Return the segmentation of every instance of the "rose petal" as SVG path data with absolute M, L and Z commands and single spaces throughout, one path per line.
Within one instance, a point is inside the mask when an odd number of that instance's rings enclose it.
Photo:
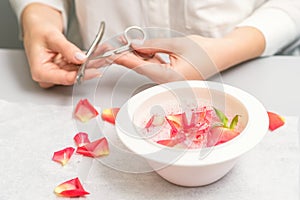
M 284 125 L 285 123 L 285 119 L 281 116 L 275 113 L 271 112 L 266 112 L 268 113 L 269 121 L 269 128 L 272 132 L 273 131 L 278 128 Z
M 161 140 L 157 141 L 157 143 L 165 146 L 172 147 L 178 144 L 178 141 L 171 139 L 164 139 L 166 140 Z
M 153 115 L 146 124 L 145 127 L 147 129 L 151 126 L 154 120 L 154 115 Z
M 75 117 L 76 118 L 82 122 L 86 122 L 93 118 L 97 116 L 98 114 L 97 110 L 93 107 L 87 99 L 84 99 L 79 101 L 75 109 L 74 115 Z
M 170 131 L 170 138 L 173 138 L 177 136 L 178 132 L 178 130 L 173 128 L 171 128 Z
M 166 116 L 166 119 L 169 124 L 170 125 L 172 129 L 177 129 L 177 130 L 181 128 L 182 126 L 182 114 L 177 114 L 173 115 L 170 115 Z
M 120 108 L 107 108 L 109 109 L 105 109 L 102 111 L 102 115 L 101 116 L 103 120 L 108 122 L 112 124 L 115 124 L 115 119 L 117 115 L 118 111 L 119 113 Z
M 186 140 L 186 136 L 185 136 L 184 132 L 179 132 L 172 138 L 168 139 L 158 140 L 157 143 L 163 145 L 170 147 L 172 147 L 179 144 L 184 142 Z
M 85 145 L 89 143 L 90 143 L 88 136 L 88 134 L 84 132 L 80 132 L 78 133 L 74 136 L 74 140 L 77 147 L 80 147 Z
M 66 148 L 56 152 L 54 152 L 52 159 L 54 161 L 60 163 L 64 166 L 67 163 L 74 152 L 76 150 L 72 147 L 68 147 Z
M 89 192 L 85 191 L 80 182 L 78 178 L 74 178 L 59 185 L 54 189 L 55 194 L 59 195 L 57 196 L 68 197 L 78 197 L 83 196 L 87 194 L 89 194 Z
M 105 156 L 109 154 L 109 148 L 107 140 L 105 137 L 104 137 L 97 140 L 80 147 L 78 147 L 76 153 L 86 156 L 91 157 L 100 157 Z
M 200 109 L 202 110 L 194 110 L 192 113 L 191 119 L 190 126 L 195 126 L 195 125 L 204 123 L 206 119 L 207 114 L 211 111 L 209 110 L 208 110 L 206 106 L 205 106 Z
M 209 147 L 214 146 L 219 144 L 224 143 L 232 139 L 241 133 L 235 130 L 232 130 L 228 128 L 222 127 L 213 127 L 210 131 L 207 137 L 207 146 Z

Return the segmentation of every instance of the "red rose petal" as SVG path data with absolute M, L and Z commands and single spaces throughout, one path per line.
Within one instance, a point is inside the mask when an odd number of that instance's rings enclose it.
M 167 121 L 170 125 L 172 129 L 176 129 L 177 130 L 181 128 L 182 127 L 182 123 L 183 119 L 182 118 L 182 114 L 176 114 L 174 115 L 170 115 L 166 116 L 166 119 Z
M 166 116 L 166 118 L 168 122 L 173 129 L 176 128 L 177 130 L 182 129 L 188 129 L 190 126 L 187 119 L 186 113 L 178 113 L 180 114 L 170 115 Z
M 89 194 L 89 192 L 85 191 L 80 182 L 78 178 L 74 178 L 59 185 L 54 189 L 55 194 L 59 195 L 57 196 L 68 197 L 78 197 L 83 196 Z
M 74 136 L 74 140 L 77 147 L 80 147 L 85 145 L 89 143 L 90 143 L 88 136 L 88 134 L 84 132 L 80 132 L 78 133 Z
M 238 135 L 240 134 L 240 132 L 223 127 L 213 127 L 210 131 L 208 135 L 207 144 L 207 146 L 214 146 L 219 144 L 224 143 L 232 139 Z
M 164 139 L 166 140 L 161 140 L 157 141 L 157 143 L 165 146 L 172 147 L 178 144 L 178 141 L 171 139 Z
M 76 150 L 72 147 L 68 147 L 66 148 L 56 152 L 54 152 L 52 159 L 54 161 L 60 163 L 64 166 L 67 163 L 74 152 Z
M 109 154 L 109 148 L 108 143 L 105 137 L 104 137 L 97 140 L 80 147 L 78 147 L 76 153 L 86 156 L 91 157 L 98 157 L 105 156 Z
M 266 112 L 268 113 L 269 121 L 269 128 L 272 132 L 273 131 L 282 126 L 285 124 L 285 119 L 281 116 L 275 113 L 271 112 Z
M 103 120 L 108 122 L 112 124 L 115 124 L 115 119 L 117 115 L 118 111 L 119 113 L 120 108 L 108 108 L 110 109 L 105 109 L 102 111 L 102 115 L 101 116 Z
M 202 111 L 194 111 L 192 114 L 190 125 L 190 126 L 194 126 L 199 123 L 202 124 L 204 122 L 205 122 L 206 117 L 208 112 L 210 111 L 205 107 L 204 107 L 200 110 Z
M 186 144 L 178 145 L 182 143 L 186 140 L 186 137 L 184 133 L 185 132 L 177 132 L 175 136 L 173 138 L 160 140 L 156 141 L 159 144 L 164 145 L 170 147 L 176 146 L 175 145 L 179 147 L 180 146 L 184 146 L 182 145 L 186 146 Z
M 154 114 L 149 120 L 145 126 L 146 129 L 148 129 L 152 124 L 154 120 Z
M 97 116 L 98 114 L 97 110 L 93 107 L 87 99 L 84 99 L 79 101 L 75 109 L 74 115 L 75 117 L 76 118 L 82 122 L 86 122 L 93 118 Z
M 170 138 L 173 138 L 177 136 L 178 130 L 173 128 L 171 128 L 170 131 Z
M 166 116 L 165 118 L 168 123 L 169 124 L 171 128 L 170 133 L 170 137 L 172 137 L 176 136 L 176 135 L 180 128 L 179 124 L 175 121 L 171 119 L 170 119 Z

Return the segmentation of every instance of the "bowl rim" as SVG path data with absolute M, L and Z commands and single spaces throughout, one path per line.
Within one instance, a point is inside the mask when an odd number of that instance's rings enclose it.
M 119 138 L 126 147 L 134 153 L 139 155 L 149 160 L 167 165 L 186 166 L 211 165 L 231 160 L 236 158 L 247 152 L 260 142 L 264 137 L 268 130 L 269 123 L 266 109 L 264 107 L 255 97 L 240 89 L 223 83 L 208 81 L 190 80 L 188 81 L 179 81 L 162 84 L 149 88 L 133 96 L 121 107 L 116 119 L 115 127 Z M 154 145 L 145 139 L 131 137 L 129 132 L 133 130 L 124 128 L 123 120 L 129 117 L 130 120 L 125 120 L 132 122 L 135 111 L 140 105 L 149 98 L 163 92 L 170 91 L 170 89 L 185 89 L 188 83 L 188 87 L 197 88 L 205 88 L 227 93 L 239 101 L 246 109 L 248 113 L 248 122 L 241 135 L 236 138 L 221 145 L 218 145 L 212 148 L 210 152 L 206 157 L 199 159 L 199 152 L 194 150 L 182 150 L 174 148 L 166 147 L 162 145 Z M 171 163 L 164 160 L 164 156 L 156 156 L 151 153 L 158 152 L 166 155 L 181 152 L 180 156 L 176 157 Z M 132 110 L 132 112 L 128 112 L 128 108 Z

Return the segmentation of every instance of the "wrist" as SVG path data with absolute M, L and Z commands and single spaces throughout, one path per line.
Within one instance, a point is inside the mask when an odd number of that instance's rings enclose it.
M 257 29 L 253 27 L 240 27 L 235 29 L 231 32 L 222 38 L 227 47 L 224 52 L 228 60 L 227 66 L 223 66 L 226 68 L 257 57 L 261 56 L 263 53 L 266 45 L 264 35 Z
M 217 67 L 221 71 L 245 61 L 261 56 L 264 51 L 265 47 L 265 39 L 262 33 L 257 29 L 253 27 L 241 27 L 235 29 L 231 32 L 222 38 L 208 38 L 197 35 L 187 36 L 191 39 L 204 49 L 207 54 Z
M 24 11 L 22 12 L 21 19 L 22 26 L 23 32 L 23 37 L 25 37 L 25 35 L 38 35 L 49 34 L 54 31 L 57 32 L 61 32 L 62 34 L 63 28 L 63 23 L 62 16 L 61 12 L 49 6 L 43 4 L 37 3 L 32 3 L 25 7 Z

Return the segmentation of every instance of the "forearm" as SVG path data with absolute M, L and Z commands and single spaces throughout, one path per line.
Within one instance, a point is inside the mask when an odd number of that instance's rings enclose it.
M 230 33 L 224 37 L 225 44 L 224 48 L 220 49 L 220 54 L 224 55 L 218 67 L 222 70 L 227 69 L 227 68 L 248 60 L 261 56 L 264 51 L 266 45 L 264 36 L 258 29 L 251 27 L 240 27 L 235 29 Z
M 189 36 L 189 38 L 196 42 L 200 46 L 203 48 L 214 63 L 218 69 L 218 71 L 222 71 L 230 67 L 240 63 L 259 56 L 263 53 L 265 46 L 265 40 L 263 34 L 258 30 L 254 28 L 250 27 L 241 27 L 235 29 L 231 32 L 222 38 L 207 38 L 196 35 Z

